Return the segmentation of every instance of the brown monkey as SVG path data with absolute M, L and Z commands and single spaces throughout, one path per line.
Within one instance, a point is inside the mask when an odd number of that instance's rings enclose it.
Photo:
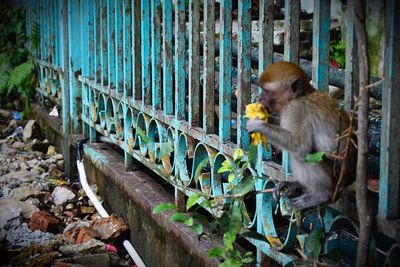
M 260 132 L 266 136 L 271 144 L 288 151 L 293 175 L 294 181 L 286 181 L 278 183 L 273 192 L 273 196 L 276 202 L 282 190 L 286 188 L 288 197 L 292 198 L 294 206 L 300 210 L 326 203 L 331 201 L 339 175 L 340 161 L 336 161 L 331 157 L 326 157 L 320 162 L 316 164 L 307 163 L 304 159 L 307 154 L 317 152 L 338 153 L 345 148 L 345 139 L 336 140 L 337 136 L 349 127 L 349 117 L 347 113 L 339 108 L 337 101 L 325 93 L 318 91 L 310 85 L 310 80 L 302 69 L 294 63 L 286 62 L 277 62 L 268 67 L 261 75 L 259 79 L 259 85 L 262 89 L 258 101 L 265 106 L 269 113 L 280 113 L 280 126 L 275 125 L 256 119 L 248 121 L 246 125 L 248 132 Z M 355 177 L 355 162 L 356 154 L 353 145 L 349 150 L 346 162 L 346 172 L 344 176 L 344 184 L 349 184 Z

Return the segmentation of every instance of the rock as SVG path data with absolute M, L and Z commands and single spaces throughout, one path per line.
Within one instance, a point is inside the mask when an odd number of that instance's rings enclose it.
M 19 226 L 21 224 L 22 220 L 22 209 L 18 202 L 9 201 L 6 199 L 1 199 L 0 202 L 0 239 L 1 241 L 4 237 L 6 232 L 6 230 L 12 229 Z
M 63 160 L 64 159 L 62 154 L 56 153 L 58 154 L 55 154 L 52 158 L 58 161 L 59 160 Z
M 32 214 L 37 211 L 39 211 L 39 209 L 33 204 L 26 201 L 20 201 L 15 199 L 7 198 L 3 198 L 5 199 L 0 199 L 0 207 L 5 206 L 15 206 L 21 208 L 21 210 L 20 212 L 23 217 L 23 218 L 27 219 L 31 218 Z M 1 221 L 1 217 L 0 219 Z
M 96 209 L 94 207 L 88 206 L 90 207 L 85 206 L 81 206 L 80 208 L 80 212 L 83 214 L 92 214 L 96 212 Z
M 75 266 L 73 267 L 88 266 L 104 267 L 113 266 L 125 266 L 123 265 L 112 265 L 111 260 L 111 259 L 108 253 L 101 253 L 97 254 L 81 255 L 67 258 L 63 258 L 55 261 L 54 267 L 70 267 Z
M 106 252 L 106 247 L 105 243 L 95 239 L 92 239 L 87 242 L 79 244 L 69 245 L 67 245 L 59 247 L 59 251 L 65 255 L 73 254 L 77 255 L 82 254 L 87 254 L 102 253 Z
M 2 109 L 0 109 L 0 116 L 4 118 L 10 118 L 12 114 L 12 112 L 8 110 Z
M 34 138 L 42 140 L 42 134 L 38 125 L 35 120 L 29 120 L 27 124 L 25 126 L 23 132 L 23 139 L 25 142 L 29 139 L 34 139 Z
M 13 148 L 20 149 L 20 150 L 24 148 L 25 144 L 24 143 L 19 141 L 15 141 L 12 145 Z
M 122 233 L 128 230 L 130 228 L 129 227 L 122 219 L 118 217 L 114 214 L 110 216 L 105 218 L 101 218 L 96 220 L 91 223 L 92 228 L 98 232 L 100 236 L 100 239 L 105 240 L 112 239 L 117 237 Z
M 75 243 L 78 244 L 84 243 L 99 236 L 99 233 L 93 229 L 89 227 L 81 227 L 76 239 Z
M 27 223 L 23 223 L 18 227 L 8 231 L 6 237 L 7 241 L 14 246 L 27 247 L 33 244 L 43 245 L 48 243 L 57 242 L 54 234 L 46 232 L 38 231 L 33 231 L 29 229 Z
M 1 153 L 4 155 L 13 156 L 17 153 L 17 149 L 13 148 L 10 147 L 7 143 L 3 143 L 0 148 Z
M 22 171 L 12 172 L 2 176 L 0 176 L 0 183 L 8 183 L 9 185 L 16 184 L 26 183 L 31 182 L 38 178 L 38 174 L 36 171 L 32 171 L 20 170 Z
M 34 169 L 39 166 L 40 161 L 36 158 L 34 158 L 32 159 L 28 161 L 27 160 L 27 164 L 33 169 Z
M 43 193 L 39 190 L 30 186 L 20 186 L 22 187 L 18 187 L 11 190 L 8 196 L 11 198 L 19 200 L 25 200 L 30 197 L 35 197 Z
M 75 198 L 75 194 L 70 190 L 64 187 L 59 186 L 55 188 L 52 194 L 53 202 L 56 205 L 60 205 L 64 204 L 69 201 Z
M 81 221 L 77 221 L 71 223 L 66 226 L 63 232 L 63 236 L 65 241 L 71 243 L 69 244 L 74 244 L 78 234 L 79 234 L 80 229 L 84 227 L 88 227 L 90 226 L 89 222 Z
M 41 203 L 39 199 L 35 198 L 30 198 L 26 200 L 25 201 L 25 202 L 31 204 L 35 206 L 37 206 Z
M 65 210 L 73 210 L 75 207 L 76 206 L 72 203 L 70 203 L 66 205 Z
M 39 230 L 45 232 L 50 232 L 54 233 L 57 232 L 58 228 L 58 219 L 53 216 L 49 213 L 44 211 L 39 211 L 34 213 L 33 213 L 28 225 L 30 229 L 35 230 Z
M 46 155 L 47 154 L 48 155 L 52 155 L 56 153 L 55 147 L 51 145 L 49 146 L 48 147 Z

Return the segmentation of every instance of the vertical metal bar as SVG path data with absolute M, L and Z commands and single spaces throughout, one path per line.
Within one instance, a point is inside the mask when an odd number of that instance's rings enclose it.
M 85 77 L 87 76 L 88 70 L 88 55 L 89 51 L 88 26 L 88 17 L 87 6 L 88 8 L 87 1 L 89 0 L 81 0 L 77 2 L 78 7 L 80 3 L 80 22 L 78 19 L 78 23 L 79 21 L 81 25 L 81 32 L 80 30 L 81 36 L 80 38 L 81 42 L 81 75 Z M 70 47 L 71 51 L 77 49 L 72 45 L 75 45 L 75 40 L 71 39 L 70 38 L 71 43 Z M 74 26 L 75 21 L 71 21 L 71 31 Z
M 68 71 L 64 71 L 64 80 L 63 86 L 64 90 L 62 90 L 62 123 L 63 137 L 64 155 L 64 159 L 65 171 L 68 176 L 70 175 L 70 135 L 69 131 L 70 121 L 70 112 L 69 114 L 70 107 L 69 84 L 69 78 L 70 76 Z M 68 25 L 69 17 L 68 19 L 69 14 L 68 3 L 72 1 L 64 0 L 62 5 L 63 13 L 62 22 L 63 20 L 63 39 L 64 41 L 69 40 L 69 30 Z M 63 66 L 67 69 L 69 65 L 69 51 L 67 43 L 63 42 Z
M 385 22 L 385 48 L 384 71 L 384 80 L 382 124 L 380 160 L 379 197 L 379 211 L 378 213 L 381 218 L 388 219 L 398 218 L 400 215 L 399 205 L 400 165 L 400 115 L 400 79 L 399 75 L 400 71 L 400 20 L 398 15 L 400 14 L 400 5 L 399 1 L 393 0 L 385 0 L 386 9 Z
M 132 38 L 131 34 L 132 30 L 131 25 L 132 27 L 132 13 L 131 15 L 132 9 L 131 0 L 124 0 L 123 3 L 123 82 L 124 98 L 132 95 L 132 49 L 131 51 L 132 45 Z
M 299 57 L 299 41 L 300 37 L 299 33 L 300 29 L 300 16 L 299 18 L 300 10 L 300 0 L 285 0 L 285 14 L 284 29 L 285 33 L 284 46 L 284 56 L 285 60 L 296 63 L 298 63 Z
M 149 0 L 141 0 L 141 49 L 142 55 L 141 53 L 142 69 L 142 105 L 150 105 L 152 100 L 151 95 L 151 67 L 150 69 L 151 63 L 151 55 L 150 46 L 151 48 L 150 39 L 150 4 Z
M 108 0 L 107 4 L 108 8 L 107 13 L 107 34 L 108 50 L 103 52 L 106 52 L 108 56 L 108 83 L 109 87 L 115 89 L 116 84 L 116 80 L 115 73 L 116 75 L 115 54 L 116 50 L 115 49 L 115 1 L 117 0 Z
M 238 25 L 239 29 L 238 50 L 238 82 L 237 115 L 237 145 L 242 148 L 247 148 L 249 144 L 249 136 L 245 127 L 245 117 L 244 119 L 246 105 L 250 103 L 251 99 L 251 85 L 250 81 L 251 75 L 251 47 L 252 49 L 251 40 L 251 0 L 239 0 L 238 7 Z
M 200 118 L 200 93 L 199 89 L 200 85 L 200 60 L 199 56 L 200 50 L 199 51 L 200 41 L 200 0 L 190 0 L 189 3 L 189 89 L 189 104 L 188 121 L 191 126 L 199 126 Z
M 123 93 L 124 83 L 124 71 L 123 73 L 124 66 L 124 62 L 123 35 L 124 31 L 123 24 L 123 3 L 120 1 L 114 1 L 115 19 L 115 29 L 114 27 L 115 33 L 115 67 L 116 87 L 116 91 L 121 94 Z
M 346 15 L 345 13 L 346 27 L 345 35 L 346 43 L 345 48 L 346 46 L 345 56 L 346 60 L 345 73 L 345 81 L 344 104 L 344 110 L 351 110 L 354 105 L 354 96 L 358 95 L 359 88 L 358 77 L 358 67 L 357 58 L 356 45 L 354 23 L 354 18 L 355 14 L 354 9 L 354 2 L 350 0 L 347 4 Z
M 300 0 L 285 0 L 285 16 L 284 27 L 285 31 L 284 48 L 284 59 L 291 62 L 298 63 L 299 61 L 299 47 L 300 33 L 299 35 L 300 27 Z M 284 173 L 287 177 L 290 172 L 290 166 L 289 159 L 287 151 L 283 151 L 282 156 L 282 164 Z
M 314 87 L 322 91 L 328 92 L 329 80 L 329 67 L 330 63 L 329 56 L 330 34 L 330 0 L 318 0 L 314 2 L 313 25 L 313 42 L 312 79 Z
M 215 0 L 204 0 L 204 21 L 203 26 L 204 42 L 203 51 L 204 65 L 203 78 L 204 76 L 203 85 L 203 128 L 206 133 L 214 133 L 214 124 L 215 120 L 214 115 L 214 101 L 215 79 Z
M 274 18 L 273 14 L 274 14 L 274 0 L 261 0 L 259 4 L 260 4 L 259 9 L 260 14 L 259 17 L 259 66 L 258 68 L 260 75 L 266 67 L 272 64 L 273 60 L 273 39 L 274 21 L 273 23 Z
M 40 60 L 44 60 L 45 42 L 45 35 L 44 26 L 45 22 L 44 5 L 44 1 L 37 1 L 39 10 L 39 14 L 40 26 L 40 45 L 38 51 Z
M 95 25 L 94 27 L 95 21 L 95 7 L 94 0 L 91 0 L 87 1 L 87 30 L 88 48 L 88 56 L 87 71 L 86 76 L 91 79 L 95 80 Z
M 101 83 L 101 71 L 102 73 L 101 52 L 102 45 L 101 38 L 102 23 L 101 12 L 101 0 L 96 0 L 94 1 L 95 17 L 94 29 L 95 35 L 95 61 L 94 65 L 95 77 L 95 82 L 97 83 Z
M 259 64 L 258 68 L 259 72 L 259 76 L 263 72 L 265 68 L 273 63 L 273 41 L 274 19 L 274 0 L 261 0 L 259 4 L 259 40 Z M 264 158 L 268 159 L 272 158 L 272 149 L 264 149 L 263 152 Z M 256 101 L 256 96 L 252 96 L 251 102 Z
M 109 0 L 101 0 L 101 19 L 102 17 L 101 26 L 101 41 L 102 49 L 101 53 L 102 79 L 101 81 L 104 86 L 109 84 L 109 66 L 108 61 L 109 63 L 108 56 L 108 24 L 107 20 L 108 16 L 108 10 L 107 1 Z
M 185 67 L 184 69 L 185 61 L 185 0 L 176 0 L 175 5 L 175 113 L 176 119 L 180 120 L 184 120 L 185 118 Z
M 162 76 L 161 71 L 162 58 L 161 57 L 161 0 L 151 0 L 151 53 L 152 91 L 152 108 L 153 112 L 162 108 L 162 103 L 161 76 Z
M 132 94 L 134 100 L 138 100 L 142 99 L 142 77 L 141 73 L 142 68 L 141 63 L 141 57 L 142 53 L 141 46 L 141 0 L 132 0 L 132 27 L 133 31 L 132 38 L 132 79 L 133 83 Z
M 70 108 L 69 112 L 72 119 L 72 129 L 73 133 L 78 134 L 80 131 L 79 125 L 78 116 L 80 110 L 80 106 L 81 86 L 76 77 L 83 65 L 84 59 L 80 56 L 86 52 L 85 50 L 81 50 L 82 45 L 81 42 L 81 30 L 83 34 L 83 28 L 81 24 L 81 9 L 83 5 L 82 2 L 80 7 L 80 1 L 76 0 L 68 1 L 69 6 L 68 21 L 68 34 L 61 43 L 64 45 L 68 43 L 68 53 L 70 57 L 70 61 L 67 61 L 64 60 L 64 74 L 68 73 L 69 77 L 69 87 L 64 87 L 64 91 L 65 90 L 69 89 L 69 94 Z M 67 62 L 71 65 L 66 65 L 65 62 Z M 63 9 L 63 14 L 65 13 L 65 9 Z M 62 54 L 64 55 L 65 51 L 63 50 Z
M 228 0 L 221 0 L 220 5 L 220 41 L 221 45 L 220 52 L 220 57 L 219 98 L 219 138 L 221 142 L 230 141 L 231 133 L 231 97 L 232 93 L 231 82 L 232 53 L 232 2 Z
M 173 52 L 173 42 L 172 23 L 173 17 L 172 4 L 172 0 L 163 0 L 163 55 L 163 107 L 164 115 L 173 115 Z

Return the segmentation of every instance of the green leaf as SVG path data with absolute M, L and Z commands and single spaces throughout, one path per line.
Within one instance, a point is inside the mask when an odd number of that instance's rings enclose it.
M 252 263 L 254 259 L 252 258 L 254 257 L 246 257 L 242 259 L 241 262 L 245 264 L 247 264 Z
M 239 148 L 238 148 L 234 151 L 233 158 L 234 162 L 236 163 L 241 160 L 244 154 L 243 150 Z
M 197 201 L 203 196 L 199 193 L 195 193 L 191 195 L 188 199 L 186 205 L 186 209 L 187 211 L 193 206 L 197 203 Z
M 306 237 L 304 247 L 305 251 L 304 252 L 310 260 L 316 260 L 321 252 L 322 246 L 322 229 L 317 229 L 313 231 Z
M 207 158 L 205 158 L 197 165 L 194 176 L 195 182 L 197 183 L 201 172 L 205 166 L 206 166 L 209 161 L 209 158 L 205 157 Z
M 182 223 L 186 221 L 187 218 L 185 214 L 180 212 L 177 212 L 173 214 L 170 219 L 173 222 L 182 222 Z
M 208 218 L 205 215 L 196 213 L 196 214 L 193 215 L 193 218 L 199 221 L 203 224 L 209 224 Z
M 229 194 L 237 194 L 244 195 L 252 191 L 254 191 L 255 187 L 255 178 L 254 180 L 252 176 L 244 178 L 239 182 L 239 184 L 232 188 L 229 192 Z
M 252 144 L 249 146 L 248 155 L 248 159 L 251 164 L 251 166 L 255 167 L 257 162 L 258 149 L 256 145 Z
M 141 139 L 145 144 L 149 144 L 150 142 L 150 140 L 145 133 L 140 127 L 137 127 L 136 130 L 136 132 Z
M 221 166 L 218 170 L 217 172 L 219 173 L 230 172 L 234 170 L 234 167 L 232 166 L 230 161 L 229 160 L 225 160 L 221 165 Z
M 162 213 L 168 210 L 172 209 L 176 209 L 176 206 L 172 203 L 162 203 L 158 204 L 155 208 L 154 206 L 153 213 L 153 214 L 157 214 Z
M 227 232 L 228 233 L 224 233 L 223 237 L 223 241 L 226 251 L 229 251 L 233 249 L 233 245 L 236 239 L 236 235 L 235 233 Z
M 224 262 L 218 265 L 220 267 L 240 267 L 244 265 L 239 260 L 232 258 L 227 258 Z
M 253 257 L 253 252 L 251 251 L 247 251 L 244 255 L 243 257 L 245 258 L 249 257 Z
M 10 74 L 9 81 L 8 80 L 7 86 L 9 90 L 9 93 L 14 87 L 16 88 L 20 87 L 24 83 L 26 79 L 30 78 L 34 69 L 35 65 L 33 64 L 32 60 L 28 60 L 28 61 L 19 65 L 12 70 Z M 25 91 L 28 88 L 24 88 Z
M 233 182 L 235 178 L 235 174 L 233 172 L 229 174 L 228 178 L 228 182 L 231 183 Z
M 218 257 L 223 258 L 225 256 L 225 252 L 223 248 L 219 247 L 215 247 L 211 248 L 208 252 L 208 258 L 216 258 Z
M 192 229 L 196 234 L 200 236 L 203 232 L 203 226 L 200 224 L 194 224 L 192 227 Z
M 184 224 L 191 227 L 191 225 L 192 227 L 194 222 L 193 218 L 194 217 L 190 217 L 184 221 Z
M 235 204 L 238 202 L 235 202 L 231 210 L 231 215 L 229 225 L 229 232 L 235 235 L 239 233 L 242 226 L 242 215 L 240 205 Z
M 322 161 L 326 153 L 324 152 L 319 152 L 315 153 L 311 153 L 306 155 L 304 159 L 307 163 L 316 164 L 317 164 Z
M 170 153 L 174 151 L 174 149 L 170 142 L 164 142 L 166 143 L 161 143 L 160 146 L 160 153 L 159 158 L 161 159 L 165 157 L 170 155 Z

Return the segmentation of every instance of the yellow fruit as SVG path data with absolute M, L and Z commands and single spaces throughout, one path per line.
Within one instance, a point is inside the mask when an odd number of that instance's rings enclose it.
M 249 119 L 254 119 L 257 117 L 261 120 L 265 121 L 266 123 L 268 120 L 268 113 L 267 111 L 261 103 L 255 102 L 257 103 L 253 103 L 246 106 L 245 117 Z M 258 132 L 256 132 L 251 134 L 251 136 L 254 145 L 258 145 L 261 140 L 262 142 L 265 147 L 267 141 L 265 136 Z

